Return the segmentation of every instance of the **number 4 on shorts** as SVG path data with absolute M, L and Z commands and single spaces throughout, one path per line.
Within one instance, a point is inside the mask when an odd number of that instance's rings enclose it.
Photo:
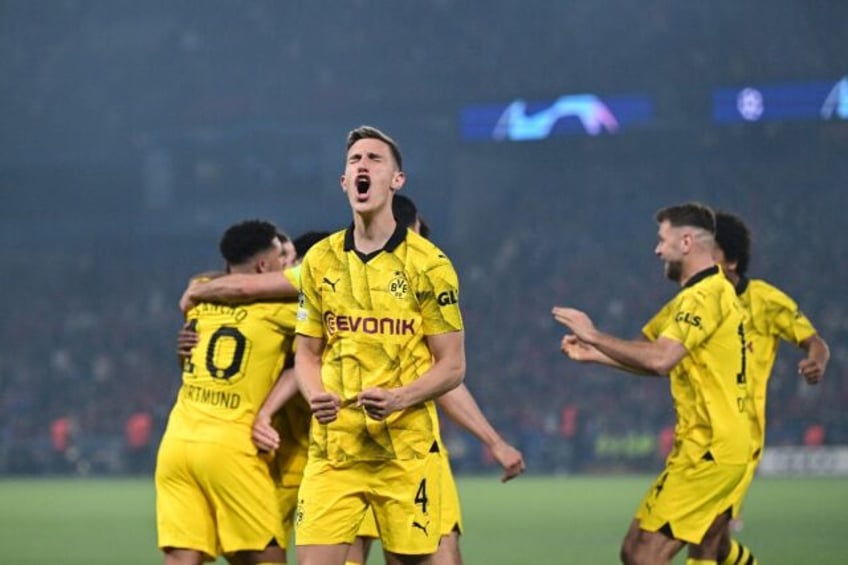
M 422 479 L 422 480 L 419 486 L 414 500 L 415 504 L 421 504 L 422 512 L 426 514 L 427 512 L 427 508 L 428 500 L 426 488 L 426 479 Z

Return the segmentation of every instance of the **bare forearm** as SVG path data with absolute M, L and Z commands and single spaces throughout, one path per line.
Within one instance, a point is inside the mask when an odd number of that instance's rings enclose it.
M 325 391 L 321 378 L 320 367 L 320 358 L 316 359 L 309 355 L 297 354 L 295 364 L 295 377 L 298 389 L 305 399 L 310 400 L 312 397 Z
M 829 348 L 826 342 L 816 334 L 801 343 L 802 348 L 807 352 L 807 356 L 799 362 L 798 371 L 805 379 L 810 384 L 817 384 L 824 376 L 830 356 Z
M 398 389 L 397 392 L 401 399 L 401 404 L 405 407 L 412 406 L 428 400 L 434 399 L 454 389 L 461 384 L 464 378 L 465 370 L 464 359 L 445 358 L 435 362 L 429 371 L 411 383 Z
M 503 440 L 482 412 L 471 393 L 464 384 L 460 385 L 439 397 L 437 402 L 439 406 L 452 421 L 472 434 L 485 445 L 490 447 Z
M 259 412 L 271 416 L 277 412 L 282 406 L 298 393 L 298 384 L 294 374 L 294 369 L 285 369 L 282 373 L 264 401 L 262 406 Z
M 597 358 L 592 361 L 598 364 L 634 374 L 636 375 L 649 376 L 659 376 L 655 373 L 646 371 L 642 369 L 624 364 L 599 351 Z
M 830 356 L 830 352 L 829 347 L 823 339 L 817 335 L 810 338 L 803 343 L 802 347 L 806 350 L 808 359 L 812 360 L 825 365 L 829 362 Z
M 602 355 L 609 359 L 609 363 L 601 363 L 632 373 L 647 376 L 663 376 L 668 370 L 665 366 L 653 343 L 644 341 L 633 341 L 623 340 L 601 332 L 597 332 L 592 343 Z
M 277 271 L 257 274 L 249 274 L 235 273 L 194 285 L 189 291 L 189 295 L 194 303 L 204 301 L 234 303 L 242 303 L 256 300 L 279 299 L 293 298 L 297 296 L 297 290 L 282 273 Z
M 235 303 L 244 302 L 250 299 L 244 285 L 247 281 L 247 278 L 254 275 L 232 274 L 209 281 L 196 284 L 189 290 L 189 295 L 192 301 L 196 303 L 205 301 L 212 302 L 216 301 L 220 302 Z

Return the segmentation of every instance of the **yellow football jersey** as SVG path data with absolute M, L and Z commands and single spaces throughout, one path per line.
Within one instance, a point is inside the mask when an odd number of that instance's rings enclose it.
M 747 374 L 753 401 L 752 430 L 755 449 L 762 449 L 765 441 L 765 429 L 767 384 L 774 364 L 781 339 L 800 347 L 801 343 L 817 333 L 812 323 L 800 310 L 794 300 L 777 288 L 763 280 L 742 278 L 737 285 L 737 293 L 748 315 L 748 322 L 746 326 L 746 336 L 748 348 L 748 369 Z
M 287 402 L 282 407 L 273 418 L 273 425 L 280 435 L 280 447 L 275 454 L 275 478 L 285 486 L 294 486 L 299 483 L 306 461 L 309 438 L 309 428 L 312 415 L 308 404 L 299 392 Z M 281 312 L 286 330 L 293 340 L 298 307 L 298 302 L 293 300 L 282 303 Z M 283 274 L 295 288 L 300 289 L 300 266 L 284 270 Z M 292 341 L 290 353 L 294 353 Z
M 425 337 L 463 330 L 459 304 L 458 277 L 449 259 L 429 241 L 409 230 L 398 228 L 382 250 L 366 255 L 354 250 L 352 227 L 325 238 L 308 252 L 302 264 L 300 309 L 298 314 L 297 333 L 325 340 L 321 371 L 324 388 L 340 396 L 342 407 L 337 420 L 327 425 L 312 424 L 310 455 L 335 461 L 423 458 L 433 445 L 439 431 L 434 403 L 429 401 L 392 414 L 384 421 L 372 420 L 356 404 L 358 392 L 371 387 L 396 388 L 412 382 L 429 370 L 433 362 Z
M 187 313 L 187 319 L 198 334 L 198 343 L 184 366 L 181 389 L 170 415 L 166 433 L 190 441 L 216 443 L 253 453 L 257 452 L 251 441 L 251 429 L 256 413 L 279 376 L 292 340 L 291 320 L 286 321 L 285 308 L 279 303 L 258 302 L 237 306 L 201 302 Z
M 750 461 L 751 449 L 750 427 L 748 417 L 748 386 L 746 380 L 746 353 L 743 310 L 732 286 L 716 266 L 694 275 L 674 298 L 643 327 L 643 334 L 651 341 L 663 336 L 681 343 L 689 353 L 670 371 L 670 386 L 677 417 L 674 448 L 668 459 L 683 457 L 693 462 L 705 457 L 727 464 L 743 464 Z

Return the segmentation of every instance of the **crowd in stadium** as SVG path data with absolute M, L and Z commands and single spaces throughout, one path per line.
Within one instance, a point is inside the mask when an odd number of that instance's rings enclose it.
M 468 346 L 468 384 L 495 425 L 526 454 L 529 472 L 657 468 L 673 414 L 665 382 L 622 379 L 606 370 L 570 364 L 558 351 L 561 332 L 549 316 L 553 304 L 572 304 L 591 312 L 605 331 L 637 335 L 643 322 L 673 291 L 652 255 L 654 210 L 694 196 L 743 215 L 755 229 L 753 275 L 769 279 L 792 294 L 832 346 L 832 368 L 822 385 L 808 388 L 794 373 L 796 359 L 785 345 L 770 386 L 769 444 L 848 444 L 845 301 L 833 281 L 846 280 L 845 239 L 818 228 L 842 203 L 834 174 L 845 169 L 827 150 L 828 134 L 803 134 L 803 126 L 762 126 L 750 144 L 742 135 L 705 132 L 670 179 L 652 159 L 676 160 L 682 124 L 698 128 L 697 118 L 687 114 L 714 87 L 752 77 L 819 77 L 842 64 L 839 34 L 830 34 L 826 12 L 802 8 L 767 27 L 748 26 L 759 8 L 735 4 L 694 6 L 658 0 L 627 8 L 618 2 L 560 5 L 558 17 L 539 20 L 526 6 L 497 1 L 486 11 L 438 0 L 426 10 L 398 5 L 402 20 L 416 20 L 415 27 L 384 25 L 385 41 L 409 47 L 379 54 L 393 60 L 375 66 L 311 64 L 342 59 L 345 52 L 378 49 L 368 33 L 357 30 L 336 40 L 280 16 L 278 4 L 220 7 L 199 19 L 194 8 L 151 5 L 143 17 L 116 9 L 91 10 L 81 3 L 63 3 L 39 21 L 45 37 L 10 28 L 9 42 L 23 46 L 2 60 L 4 74 L 20 84 L 9 98 L 8 127 L 18 136 L 8 146 L 6 173 L 34 215 L 48 194 L 66 213 L 52 216 L 56 240 L 34 232 L 30 247 L 7 244 L 0 360 L 0 473 L 148 472 L 180 378 L 174 342 L 181 319 L 176 306 L 184 281 L 203 266 L 196 257 L 213 257 L 214 237 L 186 246 L 184 230 L 159 235 L 155 244 L 132 240 L 122 222 L 155 224 L 166 214 L 140 196 L 144 173 L 139 152 L 155 130 L 167 134 L 214 122 L 232 124 L 239 132 L 266 118 L 276 124 L 315 112 L 324 117 L 355 114 L 352 109 L 409 116 L 404 127 L 436 138 L 425 120 L 446 123 L 465 102 L 506 102 L 513 96 L 552 97 L 562 89 L 550 86 L 562 55 L 616 49 L 618 66 L 599 68 L 592 57 L 571 56 L 556 82 L 606 92 L 650 91 L 676 118 L 609 154 L 600 142 L 565 140 L 534 146 L 552 162 L 564 161 L 560 174 L 519 175 L 496 195 L 485 185 L 464 185 L 441 174 L 464 166 L 440 161 L 439 174 L 411 180 L 407 191 L 438 230 L 433 239 L 449 253 L 461 277 Z M 443 194 L 463 190 L 489 205 L 485 214 L 438 215 L 426 184 Z M 459 472 L 488 468 L 478 443 L 446 424 L 446 438 Z M 219 193 L 236 199 L 244 179 L 227 177 L 227 166 L 190 161 L 174 167 L 218 174 Z M 422 152 L 413 135 L 399 136 L 413 163 L 424 154 L 441 157 L 442 144 Z M 107 174 L 75 173 L 73 159 L 106 163 Z M 280 192 L 297 171 L 266 178 L 266 192 Z M 747 56 L 750 43 L 780 54 L 753 62 Z M 303 4 L 300 17 L 321 22 L 323 7 Z M 34 228 L 23 217 L 3 222 L 18 235 Z M 92 204 L 134 202 L 123 216 Z M 92 206 L 65 190 L 68 184 L 84 185 Z M 64 124 L 38 138 L 33 123 Z M 729 20 L 740 25 L 724 25 L 721 42 L 710 41 L 711 31 Z M 98 89 L 80 79 L 101 68 Z M 182 156 L 199 149 L 178 135 Z M 97 243 L 79 236 L 79 225 L 91 228 Z M 391 80 L 392 88 L 362 87 L 363 78 L 375 85 Z M 527 34 L 546 38 L 543 45 L 524 41 Z M 522 160 L 501 158 L 501 170 Z M 335 7 L 355 13 L 363 3 Z M 615 9 L 618 18 L 591 17 Z M 241 44 L 252 45 L 247 66 Z M 688 46 L 673 52 L 663 48 L 671 43 Z M 421 48 L 436 31 L 441 40 Z M 469 170 L 461 178 L 473 179 L 481 171 Z M 636 18 L 645 25 L 618 27 Z M 20 3 L 18 17 L 34 8 Z M 290 218 L 272 218 L 287 228 Z
M 676 290 L 662 278 L 659 261 L 651 255 L 654 243 L 653 202 L 676 199 L 675 178 L 664 182 L 625 163 L 616 170 L 590 166 L 562 187 L 551 178 L 532 179 L 534 198 L 512 198 L 497 216 L 468 217 L 462 233 L 475 233 L 473 240 L 457 241 L 433 235 L 451 255 L 461 277 L 463 310 L 467 326 L 468 385 L 496 427 L 525 454 L 529 473 L 658 468 L 674 415 L 665 381 L 623 378 L 607 370 L 569 363 L 559 352 L 560 329 L 549 316 L 553 304 L 571 304 L 593 313 L 600 328 L 622 335 L 636 335 L 652 311 Z M 127 244 L 126 234 L 94 245 L 76 244 L 73 250 L 39 250 L 37 262 L 22 248 L 11 254 L 4 273 L 6 292 L 0 370 L 0 473 L 85 473 L 150 472 L 157 444 L 180 380 L 174 342 L 181 320 L 176 301 L 198 253 L 188 245 L 162 245 L 154 255 Z M 809 388 L 795 373 L 798 353 L 784 344 L 771 380 L 768 409 L 768 445 L 848 444 L 848 380 L 843 370 L 848 317 L 833 281 L 846 279 L 844 240 L 816 230 L 816 216 L 837 203 L 839 187 L 824 177 L 833 164 L 824 159 L 800 173 L 791 165 L 753 161 L 742 172 L 733 166 L 688 169 L 691 194 L 706 194 L 712 185 L 719 207 L 733 201 L 754 228 L 754 258 L 750 274 L 773 281 L 793 296 L 831 345 L 833 361 L 823 384 Z M 477 442 L 446 423 L 445 438 L 459 472 L 492 469 Z M 791 214 L 804 196 L 787 189 L 807 183 L 818 191 L 810 217 Z M 628 207 L 606 206 L 586 194 L 574 199 L 562 194 L 582 183 L 592 183 L 596 198 L 628 202 Z M 774 202 L 761 195 L 783 190 Z

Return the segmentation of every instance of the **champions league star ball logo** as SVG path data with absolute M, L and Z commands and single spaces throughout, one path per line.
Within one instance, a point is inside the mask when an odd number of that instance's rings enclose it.
M 737 98 L 737 110 L 744 120 L 749 121 L 758 121 L 762 116 L 765 109 L 764 104 L 763 96 L 761 92 L 754 88 L 745 88 L 738 93 Z

